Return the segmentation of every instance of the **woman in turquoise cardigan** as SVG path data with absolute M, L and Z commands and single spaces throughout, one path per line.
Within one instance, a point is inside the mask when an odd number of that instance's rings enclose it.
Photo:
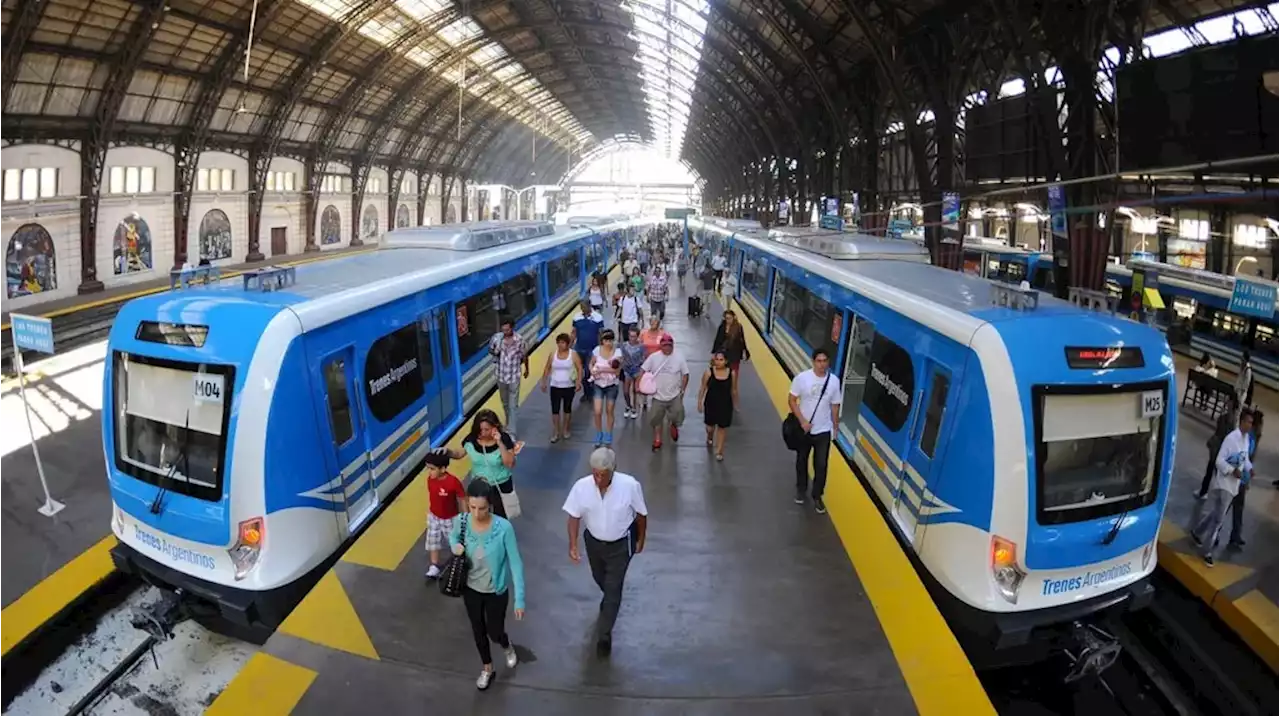
M 517 620 L 523 619 L 525 606 L 525 591 L 523 567 L 514 529 L 510 522 L 491 511 L 490 486 L 482 480 L 472 480 L 468 486 L 468 512 L 453 529 L 449 538 L 453 554 L 466 554 L 470 565 L 462 596 L 483 667 L 476 683 L 478 690 L 487 690 L 495 677 L 489 641 L 493 641 L 503 647 L 507 668 L 515 668 L 518 662 L 517 654 L 505 631 L 505 620 L 511 592 L 514 592 L 514 613 Z
M 513 473 L 517 456 L 525 443 L 516 441 L 505 431 L 495 412 L 490 409 L 482 409 L 476 415 L 470 432 L 464 440 L 462 449 L 452 448 L 447 450 L 453 459 L 469 458 L 471 462 L 470 476 L 474 482 L 477 478 L 490 486 L 490 505 L 493 513 L 503 518 L 507 517 L 502 495 L 514 492 Z

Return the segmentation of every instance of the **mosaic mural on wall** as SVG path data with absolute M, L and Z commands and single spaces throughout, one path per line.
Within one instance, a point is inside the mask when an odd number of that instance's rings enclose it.
M 47 230 L 40 224 L 31 223 L 20 226 L 10 238 L 6 252 L 6 277 L 7 297 L 11 299 L 54 290 L 56 286 L 56 273 L 55 250 L 52 238 Z
M 150 231 L 146 221 L 135 212 L 122 219 L 118 225 L 113 238 L 113 270 L 116 275 L 145 271 L 153 268 L 152 241 Z
M 378 213 L 376 207 L 372 204 L 367 204 L 362 215 L 361 230 L 361 238 L 364 239 L 376 238 L 378 233 L 379 219 Z
M 232 231 L 228 216 L 222 210 L 214 209 L 207 212 L 202 219 L 199 229 L 199 257 L 210 261 L 229 258 L 232 253 Z
M 339 210 L 333 205 L 327 205 L 322 213 L 320 229 L 321 240 L 321 244 L 326 245 L 337 244 L 341 242 L 341 216 Z
M 410 215 L 409 208 L 405 205 L 399 205 L 396 212 L 396 217 L 395 224 L 396 228 L 404 228 L 410 226 Z

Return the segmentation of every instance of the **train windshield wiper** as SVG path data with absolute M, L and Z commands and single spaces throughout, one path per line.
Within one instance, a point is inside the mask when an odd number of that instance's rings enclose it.
M 163 512 L 163 503 L 169 489 L 169 484 L 173 481 L 180 462 L 183 466 L 183 475 L 189 479 L 189 458 L 188 453 L 190 430 L 189 426 L 190 410 L 188 407 L 184 421 L 184 429 L 182 441 L 179 451 L 167 474 L 160 479 L 160 488 L 149 508 L 150 514 L 159 515 Z

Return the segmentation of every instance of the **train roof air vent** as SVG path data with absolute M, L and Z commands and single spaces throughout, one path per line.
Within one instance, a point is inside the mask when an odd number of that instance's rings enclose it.
M 992 301 L 993 305 L 1006 307 L 1016 310 L 1034 310 L 1038 307 L 1040 292 L 1027 286 L 1018 286 L 992 281 L 990 284 Z
M 1114 314 L 1119 304 L 1118 300 L 1107 292 L 1094 290 L 1078 287 L 1070 287 L 1069 292 L 1069 302 L 1083 309 L 1104 313 Z
M 170 271 L 170 289 L 185 289 L 195 285 L 206 285 L 219 282 L 221 278 L 220 267 L 211 265 L 206 266 L 190 267 Z
M 296 283 L 296 268 L 292 266 L 271 266 L 244 272 L 243 276 L 244 291 L 256 290 L 266 292 L 281 290 Z
M 430 227 L 418 227 L 397 229 L 387 233 L 380 243 L 380 248 L 421 248 L 457 251 L 475 251 L 553 235 L 556 227 L 549 221 L 483 221 Z

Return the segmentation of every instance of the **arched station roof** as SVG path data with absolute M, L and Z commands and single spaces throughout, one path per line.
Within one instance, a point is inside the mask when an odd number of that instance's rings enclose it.
M 723 185 L 756 161 L 795 156 L 801 139 L 835 147 L 853 136 L 874 136 L 897 117 L 915 117 L 940 95 L 911 68 L 942 57 L 959 68 L 948 97 L 1014 76 L 1048 36 L 1036 13 L 1062 0 L 720 0 L 465 0 L 3 0 L 3 139 L 7 144 L 37 142 L 150 145 L 172 150 L 179 159 L 214 148 L 256 157 L 293 156 L 321 166 L 328 161 L 442 173 L 479 182 L 518 183 L 531 173 L 554 182 L 581 158 L 621 137 L 643 142 L 687 163 L 710 182 Z M 1233 0 L 1123 0 L 1095 5 L 1141 13 L 1140 29 L 1150 32 L 1252 4 Z M 1119 33 L 1120 23 L 1101 19 L 1101 33 Z

